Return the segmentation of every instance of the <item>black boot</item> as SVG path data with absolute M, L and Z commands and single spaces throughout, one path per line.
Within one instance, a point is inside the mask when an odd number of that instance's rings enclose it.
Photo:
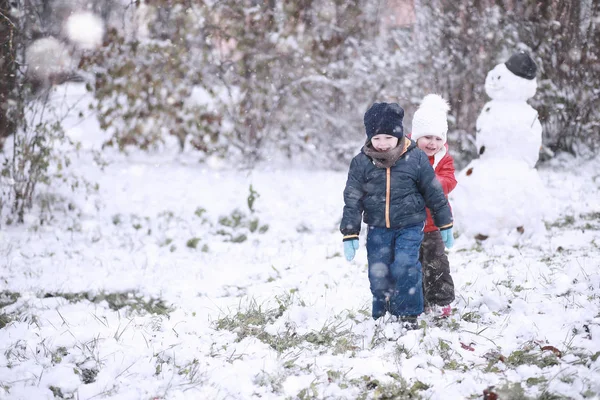
M 385 297 L 373 297 L 372 308 L 372 317 L 376 320 L 384 316 L 387 310 L 387 306 Z
M 414 330 L 419 329 L 418 321 L 417 320 L 417 316 L 401 316 L 400 319 L 402 326 L 408 330 Z

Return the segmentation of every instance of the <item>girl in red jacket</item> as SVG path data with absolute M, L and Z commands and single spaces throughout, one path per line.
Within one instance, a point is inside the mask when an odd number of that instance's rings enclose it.
M 433 93 L 424 97 L 413 118 L 411 139 L 415 141 L 418 147 L 427 155 L 446 196 L 454 189 L 457 184 L 453 159 L 448 152 L 447 139 L 447 114 L 450 105 L 440 96 Z M 423 289 L 425 310 L 430 312 L 439 308 L 439 314 L 445 317 L 451 314 L 452 309 L 450 305 L 455 299 L 453 280 L 451 276 L 448 258 L 445 252 L 445 244 L 449 249 L 453 244 L 453 237 L 444 237 L 449 232 L 439 230 L 433 222 L 429 208 L 427 211 L 427 218 L 420 252 L 423 274 Z

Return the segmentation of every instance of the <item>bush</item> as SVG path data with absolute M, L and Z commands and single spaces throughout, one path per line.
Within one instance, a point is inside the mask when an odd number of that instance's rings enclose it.
M 195 57 L 193 52 L 178 43 L 156 40 L 145 42 L 127 41 L 112 29 L 104 47 L 91 57 L 85 59 L 84 67 L 96 70 L 95 82 L 87 88 L 93 92 L 98 102 L 96 107 L 101 128 L 112 133 L 112 138 L 104 144 L 123 150 L 130 145 L 146 150 L 157 148 L 165 142 L 169 134 L 177 139 L 180 149 L 184 150 L 187 143 L 206 154 L 219 152 L 220 135 L 224 135 L 222 124 L 222 115 L 216 112 L 210 112 L 207 105 L 193 103 L 192 94 L 195 88 L 202 88 L 210 98 L 215 98 L 211 88 L 203 85 L 203 74 L 196 64 L 202 62 L 202 58 Z M 186 25 L 180 26 L 183 31 Z
M 78 149 L 78 145 L 65 135 L 62 125 L 60 116 L 56 116 L 49 93 L 45 98 L 30 101 L 25 108 L 25 115 L 17 131 L 13 137 L 12 147 L 0 155 L 0 173 L 2 180 L 2 190 L 0 194 L 0 215 L 6 214 L 6 223 L 18 222 L 23 223 L 26 212 L 33 207 L 35 195 L 40 185 L 49 185 L 55 182 L 60 181 L 68 185 L 72 190 L 81 189 L 92 191 L 96 190 L 97 186 L 69 169 L 71 162 L 70 156 Z M 59 196 L 45 196 L 42 205 L 43 211 L 49 211 L 53 202 L 60 198 Z M 42 217 L 41 223 L 46 222 L 46 217 Z

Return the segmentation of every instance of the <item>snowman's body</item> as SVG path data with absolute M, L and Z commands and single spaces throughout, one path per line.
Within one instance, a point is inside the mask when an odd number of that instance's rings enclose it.
M 542 128 L 535 110 L 525 102 L 518 102 L 497 100 L 487 102 L 477 120 L 476 145 L 481 159 L 496 158 L 512 159 L 525 162 L 532 169 L 537 163 L 542 142 Z
M 523 237 L 529 237 L 544 230 L 543 218 L 548 212 L 546 191 L 534 166 L 538 159 L 542 138 L 542 128 L 535 110 L 525 102 L 534 95 L 537 87 L 535 79 L 527 79 L 513 74 L 503 62 L 489 72 L 485 84 L 486 93 L 492 98 L 484 107 L 477 121 L 476 143 L 481 157 L 473 161 L 457 175 L 458 186 L 451 194 L 450 198 L 453 208 L 457 230 L 469 237 L 490 238 L 494 241 L 506 241 L 513 243 Z
M 536 170 L 529 167 L 526 162 L 499 158 L 474 160 L 457 175 L 458 186 L 451 194 L 450 199 L 453 209 L 455 223 L 457 230 L 469 237 L 484 239 L 490 238 L 494 242 L 514 243 L 521 238 L 527 238 L 545 231 L 543 220 L 548 211 L 548 201 L 544 186 Z

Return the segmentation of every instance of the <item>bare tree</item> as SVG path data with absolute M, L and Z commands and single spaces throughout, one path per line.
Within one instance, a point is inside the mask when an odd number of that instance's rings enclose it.
M 14 93 L 16 87 L 17 71 L 15 38 L 17 34 L 17 29 L 14 18 L 11 14 L 11 5 L 9 0 L 0 0 L 0 150 L 2 150 L 5 139 L 16 131 L 17 124 L 15 119 L 16 113 L 13 104 L 15 104 Z
M 600 145 L 600 42 L 599 24 L 600 2 L 589 0 L 558 1 L 462 0 L 451 1 L 418 1 L 418 22 L 415 42 L 421 56 L 417 67 L 421 73 L 420 84 L 425 91 L 436 91 L 447 96 L 451 104 L 454 121 L 452 140 L 456 139 L 462 151 L 461 155 L 475 155 L 470 138 L 475 130 L 475 121 L 486 98 L 484 87 L 485 76 L 497 63 L 505 61 L 515 51 L 525 49 L 531 53 L 538 65 L 538 90 L 531 102 L 538 112 L 544 131 L 543 141 L 547 150 L 566 151 L 577 155 L 592 154 Z
M 540 68 L 538 94 L 533 100 L 544 128 L 544 144 L 553 151 L 566 151 L 577 155 L 592 154 L 600 147 L 600 30 L 598 22 L 600 15 L 600 3 L 596 1 L 584 0 L 541 2 L 531 0 L 521 4 L 521 14 L 515 14 L 520 38 L 529 45 L 540 61 Z

